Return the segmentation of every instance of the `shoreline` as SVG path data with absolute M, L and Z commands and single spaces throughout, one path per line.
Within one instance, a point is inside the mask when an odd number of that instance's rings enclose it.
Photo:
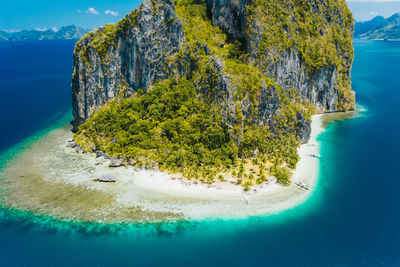
M 185 198 L 193 198 L 211 201 L 233 201 L 242 202 L 247 205 L 250 212 L 243 211 L 235 213 L 229 210 L 219 210 L 205 217 L 210 219 L 233 218 L 240 218 L 252 216 L 273 214 L 299 205 L 305 201 L 312 193 L 317 183 L 319 167 L 319 159 L 313 156 L 319 154 L 320 146 L 316 139 L 320 133 L 324 132 L 323 123 L 323 115 L 313 115 L 312 129 L 310 140 L 305 144 L 301 145 L 298 149 L 300 160 L 291 178 L 292 182 L 290 186 L 284 186 L 277 183 L 259 185 L 254 187 L 248 192 L 244 191 L 242 186 L 238 185 L 234 185 L 227 181 L 223 182 L 217 181 L 210 185 L 202 183 L 195 183 L 184 178 L 178 178 L 159 171 L 139 169 L 135 168 L 138 177 L 131 181 L 132 185 L 152 192 Z M 268 206 L 260 205 L 259 200 L 273 200 L 274 205 Z M 308 184 L 310 190 L 301 189 L 294 183 L 301 182 Z M 125 205 L 129 205 L 131 199 L 128 197 L 122 197 L 118 200 Z M 200 219 L 204 217 L 195 214 L 191 214 L 190 218 L 195 218 Z M 128 181 L 123 181 L 125 186 L 129 186 Z M 125 169 L 129 169 L 133 167 L 125 167 Z M 261 208 L 257 212 L 255 208 Z
M 72 136 L 68 127 L 54 130 L 33 144 L 10 162 L 0 174 L 3 178 L 0 185 L 7 193 L 3 198 L 6 206 L 29 210 L 59 218 L 101 222 L 146 222 L 211 219 L 239 219 L 248 217 L 275 214 L 298 206 L 308 199 L 317 184 L 319 159 L 312 156 L 319 154 L 320 146 L 316 139 L 324 131 L 323 118 L 328 115 L 314 115 L 312 121 L 312 130 L 309 142 L 300 146 L 298 150 L 300 158 L 292 177 L 292 184 L 288 186 L 271 184 L 253 187 L 258 191 L 244 192 L 241 186 L 233 185 L 228 182 L 219 182 L 212 185 L 198 184 L 175 178 L 162 172 L 127 167 L 111 168 L 104 165 L 96 165 L 96 159 L 94 155 L 73 153 L 70 148 L 65 147 L 65 141 Z M 110 174 L 117 178 L 117 183 L 104 183 L 94 182 L 93 177 Z M 305 190 L 294 184 L 297 182 L 305 182 L 311 190 Z M 47 203 L 52 198 L 59 200 Z

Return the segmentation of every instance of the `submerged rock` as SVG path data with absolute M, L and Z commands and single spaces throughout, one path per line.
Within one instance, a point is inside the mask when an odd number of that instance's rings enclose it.
M 103 175 L 101 176 L 93 179 L 93 181 L 95 181 L 107 183 L 112 183 L 117 182 L 117 180 L 115 176 L 111 175 Z

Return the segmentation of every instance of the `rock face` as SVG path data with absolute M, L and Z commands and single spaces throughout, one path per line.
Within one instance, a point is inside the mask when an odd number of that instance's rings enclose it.
M 281 86 L 286 89 L 296 88 L 303 99 L 307 99 L 316 106 L 319 112 L 332 112 L 337 111 L 338 91 L 335 87 L 337 80 L 337 68 L 333 67 L 321 68 L 311 73 L 307 69 L 306 65 L 297 48 L 286 49 L 282 51 L 277 51 L 273 47 L 269 47 L 264 53 L 266 57 L 273 55 L 275 56 L 274 60 L 269 61 L 257 62 L 256 64 L 263 72 L 266 76 L 270 77 Z M 250 54 L 254 61 L 257 61 L 258 51 L 262 37 L 262 26 L 255 22 L 249 22 L 247 17 L 246 6 L 250 4 L 248 0 L 207 0 L 207 4 L 211 14 L 213 23 L 219 26 L 232 37 L 243 40 L 245 42 Z M 348 58 L 349 63 L 346 71 L 346 75 L 350 76 L 350 69 L 352 58 Z M 255 34 L 248 34 L 252 27 Z M 315 4 L 315 9 L 318 9 L 318 4 Z M 324 5 L 323 0 L 319 5 Z M 288 9 L 293 8 L 288 5 Z
M 96 111 L 111 99 L 121 95 L 130 96 L 140 88 L 145 90 L 154 83 L 177 74 L 192 78 L 198 70 L 191 53 L 201 53 L 210 56 L 206 65 L 217 78 L 199 82 L 198 89 L 204 95 L 208 94 L 206 89 L 213 86 L 215 93 L 212 97 L 214 102 L 220 105 L 224 113 L 224 120 L 228 123 L 237 121 L 234 96 L 237 88 L 230 75 L 225 72 L 222 58 L 213 55 L 207 45 L 199 43 L 196 51 L 183 52 L 179 61 L 172 64 L 166 64 L 169 57 L 181 51 L 185 40 L 183 24 L 178 16 L 172 1 L 153 0 L 146 2 L 125 18 L 135 23 L 113 36 L 114 45 L 106 46 L 106 55 L 102 57 L 98 49 L 93 49 L 93 44 L 107 36 L 107 26 L 89 34 L 78 43 L 74 55 L 74 72 L 72 84 L 73 97 L 74 129 L 84 122 Z M 278 94 L 277 85 L 286 90 L 294 88 L 302 100 L 314 104 L 319 112 L 331 112 L 343 110 L 343 94 L 340 90 L 341 86 L 350 88 L 350 76 L 352 56 L 341 56 L 341 64 L 325 66 L 310 70 L 302 54 L 296 46 L 283 49 L 271 47 L 261 50 L 264 34 L 269 28 L 250 18 L 249 11 L 250 2 L 246 0 L 206 0 L 208 15 L 213 24 L 220 27 L 229 37 L 240 41 L 249 55 L 248 63 L 258 68 L 265 76 L 271 78 L 277 86 L 263 84 L 260 92 L 257 96 L 257 111 L 255 124 L 269 125 L 282 104 Z M 293 116 L 298 121 L 297 134 L 302 142 L 307 142 L 311 129 L 310 123 L 300 111 Z M 253 103 L 246 98 L 240 102 L 241 111 L 246 118 L 252 117 Z M 344 13 L 340 7 L 346 5 L 339 0 L 336 23 L 344 24 Z M 325 1 L 318 2 L 310 0 L 311 12 L 317 12 L 325 6 Z M 352 32 L 352 25 L 343 25 L 347 29 Z M 333 19 L 327 15 L 326 20 L 329 21 Z M 352 102 L 347 107 L 352 107 Z M 321 16 L 325 15 L 321 10 Z
M 338 99 L 338 93 L 335 89 L 337 78 L 337 70 L 333 68 L 323 68 L 311 74 L 307 72 L 303 63 L 297 50 L 293 49 L 290 51 L 286 50 L 280 56 L 278 61 L 268 66 L 265 70 L 266 75 L 273 78 L 279 85 L 286 89 L 292 88 L 296 88 L 302 97 L 302 98 L 310 100 L 310 102 L 316 105 L 317 109 L 321 112 L 332 112 L 337 110 L 335 104 Z
M 72 98 L 74 119 L 73 123 L 74 129 L 87 120 L 91 114 L 123 91 L 129 95 L 140 88 L 146 89 L 153 83 L 166 77 L 164 65 L 167 58 L 180 50 L 183 40 L 183 31 L 182 24 L 175 13 L 173 1 L 157 2 L 147 1 L 127 17 L 137 16 L 134 24 L 125 32 L 121 32 L 113 38 L 114 46 L 106 47 L 107 54 L 103 59 L 95 49 L 89 48 L 91 44 L 107 29 L 103 27 L 96 32 L 90 32 L 77 44 L 74 55 L 74 73 L 72 83 Z
M 213 24 L 219 26 L 226 32 L 230 34 L 233 38 L 240 39 L 244 39 L 247 21 L 246 18 L 246 6 L 249 2 L 245 0 L 232 1 L 230 0 L 207 0 L 207 6 L 209 11 L 212 15 L 212 20 Z

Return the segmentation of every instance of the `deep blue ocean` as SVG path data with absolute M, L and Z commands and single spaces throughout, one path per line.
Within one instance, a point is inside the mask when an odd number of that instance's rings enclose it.
M 321 144 L 320 175 L 317 187 L 311 198 L 302 205 L 291 210 L 272 216 L 229 221 L 184 222 L 172 224 L 130 225 L 98 225 L 61 222 L 20 212 L 0 211 L 0 266 L 108 266 L 112 265 L 123 266 L 131 265 L 140 266 L 309 266 L 400 266 L 400 53 L 400 43 L 355 40 L 355 58 L 352 75 L 353 87 L 357 95 L 357 102 L 364 110 L 358 118 L 333 122 L 319 138 Z M 70 86 L 74 41 L 38 41 L 30 42 L 0 43 L 0 152 L 15 148 L 17 144 L 46 134 L 46 129 L 67 123 L 70 118 L 71 107 Z

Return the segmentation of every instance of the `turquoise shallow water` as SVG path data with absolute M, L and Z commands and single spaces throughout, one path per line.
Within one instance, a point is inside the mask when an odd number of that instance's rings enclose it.
M 0 255 L 2 266 L 21 265 L 37 266 L 46 265 L 69 266 L 73 264 L 98 266 L 117 265 L 158 265 L 167 266 L 186 265 L 197 266 L 220 265 L 338 266 L 381 265 L 400 266 L 400 193 L 400 178 L 398 169 L 400 142 L 400 107 L 397 103 L 400 98 L 399 82 L 400 58 L 400 43 L 355 41 L 356 55 L 353 70 L 353 87 L 357 94 L 357 102 L 366 108 L 361 117 L 333 122 L 318 139 L 322 144 L 319 181 L 313 196 L 303 205 L 277 215 L 230 221 L 183 222 L 172 224 L 128 225 L 99 225 L 58 221 L 21 212 L 3 210 L 0 214 Z M 7 44 L 0 48 L 0 98 L 2 102 L 0 124 L 8 126 L 1 134 L 0 149 L 4 150 L 2 161 L 9 160 L 21 149 L 47 132 L 48 128 L 61 126 L 68 120 L 70 103 L 69 88 L 73 42 L 38 42 Z M 29 58 L 20 51 L 31 51 Z

